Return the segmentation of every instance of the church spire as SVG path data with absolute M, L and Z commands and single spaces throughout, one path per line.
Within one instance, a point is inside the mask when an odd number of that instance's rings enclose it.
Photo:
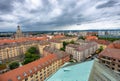
M 23 37 L 22 30 L 21 32 L 20 25 L 19 26 L 18 24 L 16 33 L 15 38 L 17 39 Z

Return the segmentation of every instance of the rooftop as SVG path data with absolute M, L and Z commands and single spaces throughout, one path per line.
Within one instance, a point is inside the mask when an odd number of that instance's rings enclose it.
M 89 77 L 93 64 L 94 61 L 87 61 L 89 62 L 79 63 L 67 66 L 67 63 L 65 68 L 65 66 L 61 68 L 54 74 L 50 77 L 45 80 L 46 81 L 88 81 Z
M 55 54 L 51 54 L 45 57 L 30 63 L 23 66 L 15 69 L 7 72 L 3 74 L 0 75 L 0 81 L 19 81 L 20 79 L 20 81 L 25 78 L 27 78 L 25 77 L 31 75 L 36 72 L 40 69 L 47 66 L 48 65 L 57 59 L 56 55 Z
M 117 59 L 120 59 L 120 49 L 110 48 L 106 48 L 106 49 L 102 51 L 99 55 L 101 58 L 101 56 L 105 56 Z

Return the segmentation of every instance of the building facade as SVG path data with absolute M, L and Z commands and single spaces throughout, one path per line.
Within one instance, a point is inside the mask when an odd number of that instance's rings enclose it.
M 49 76 L 55 72 L 67 61 L 69 60 L 65 60 L 66 56 L 62 56 L 64 55 L 62 53 L 59 57 L 57 54 L 48 54 L 48 55 L 40 59 L 30 63 L 23 66 L 7 72 L 3 74 L 0 75 L 0 81 L 43 81 Z
M 99 64 L 99 60 L 97 59 L 95 59 L 92 69 L 90 74 L 89 79 L 88 81 L 120 81 L 120 75 L 119 75 L 107 67 L 100 63 Z
M 67 53 L 63 51 L 61 51 L 55 48 L 53 48 L 49 46 L 48 46 L 44 48 L 43 51 L 44 57 L 50 54 L 56 54 L 58 58 L 62 58 L 62 62 L 64 65 L 64 63 L 69 61 L 70 59 L 70 55 Z
M 34 42 L 30 41 L 32 42 L 28 41 L 30 42 L 26 42 L 22 43 L 24 42 L 20 43 L 13 43 L 0 46 L 0 61 L 8 61 L 13 59 L 14 61 L 14 58 L 18 57 L 24 54 L 25 54 L 25 53 L 29 48 L 35 46 L 33 47 L 37 47 L 37 42 Z
M 95 53 L 95 52 L 98 48 L 98 47 L 97 43 L 93 42 L 88 42 L 90 43 L 84 42 L 82 42 L 78 44 L 70 44 L 66 46 L 66 50 L 65 51 L 73 56 L 73 58 L 77 60 L 77 61 L 81 61 L 85 59 L 86 58 L 88 58 L 91 54 Z
M 117 73 L 120 74 L 120 41 L 115 41 L 115 42 L 111 44 L 104 50 L 99 54 L 99 58 L 101 63 L 102 63 Z

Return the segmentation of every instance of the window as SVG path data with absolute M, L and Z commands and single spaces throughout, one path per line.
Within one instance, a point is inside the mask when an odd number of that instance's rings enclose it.
M 27 79 L 29 78 L 25 78 L 25 81 L 29 80 Z
M 31 75 L 31 79 L 33 76 L 34 75 Z
M 108 64 L 110 64 L 110 62 L 105 62 Z
M 42 76 L 42 74 L 39 75 Z
M 103 61 L 102 59 L 102 63 L 105 63 L 104 59 Z
M 120 63 L 120 60 L 119 61 Z
M 37 75 L 37 71 L 35 74 Z
M 116 59 L 113 59 L 113 61 L 116 61 Z
M 111 69 L 114 70 L 114 68 Z
M 120 72 L 120 69 L 118 69 L 118 72 Z
M 120 65 L 117 66 L 120 68 Z

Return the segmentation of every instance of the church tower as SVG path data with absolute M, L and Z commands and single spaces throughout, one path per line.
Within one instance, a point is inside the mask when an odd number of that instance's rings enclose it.
M 17 29 L 15 36 L 15 39 L 19 39 L 19 38 L 23 37 L 23 35 L 19 25 L 18 24 Z

